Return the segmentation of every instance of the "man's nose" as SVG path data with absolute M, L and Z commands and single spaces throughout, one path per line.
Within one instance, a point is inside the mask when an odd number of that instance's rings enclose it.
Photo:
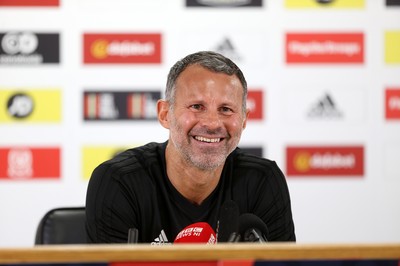
M 219 128 L 221 125 L 221 119 L 220 115 L 218 111 L 215 111 L 207 110 L 204 114 L 202 118 L 202 124 L 207 126 L 207 127 L 211 129 L 215 128 Z

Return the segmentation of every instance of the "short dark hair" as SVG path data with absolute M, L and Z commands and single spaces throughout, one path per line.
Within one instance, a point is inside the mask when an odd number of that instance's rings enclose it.
M 172 105 L 174 104 L 175 98 L 176 81 L 179 76 L 188 66 L 193 65 L 199 65 L 205 68 L 214 72 L 220 73 L 224 73 L 228 75 L 236 75 L 240 81 L 243 88 L 243 111 L 246 112 L 247 83 L 245 77 L 240 69 L 233 61 L 226 57 L 221 54 L 211 51 L 201 51 L 189 55 L 178 61 L 172 66 L 169 72 L 166 85 L 165 95 L 165 99 Z

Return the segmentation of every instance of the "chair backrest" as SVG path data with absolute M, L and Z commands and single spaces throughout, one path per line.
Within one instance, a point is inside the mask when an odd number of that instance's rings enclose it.
M 36 231 L 35 245 L 68 244 L 83 244 L 87 242 L 86 238 L 85 219 L 85 207 L 65 207 L 61 208 L 56 208 L 47 212 L 41 220 Z

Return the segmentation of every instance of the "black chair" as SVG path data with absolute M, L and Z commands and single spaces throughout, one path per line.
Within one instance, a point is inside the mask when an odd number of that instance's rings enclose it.
M 36 231 L 35 245 L 70 244 L 86 244 L 85 213 L 85 207 L 64 207 L 62 208 L 56 208 L 47 212 L 41 220 Z

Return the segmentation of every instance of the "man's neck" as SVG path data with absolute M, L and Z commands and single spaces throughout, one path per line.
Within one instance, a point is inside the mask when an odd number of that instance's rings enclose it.
M 200 169 L 180 159 L 180 157 L 173 154 L 167 147 L 166 152 L 166 161 L 167 175 L 170 181 L 177 191 L 181 194 L 188 200 L 194 204 L 199 205 L 211 194 L 218 185 L 222 172 L 223 166 L 210 170 L 206 170 Z

